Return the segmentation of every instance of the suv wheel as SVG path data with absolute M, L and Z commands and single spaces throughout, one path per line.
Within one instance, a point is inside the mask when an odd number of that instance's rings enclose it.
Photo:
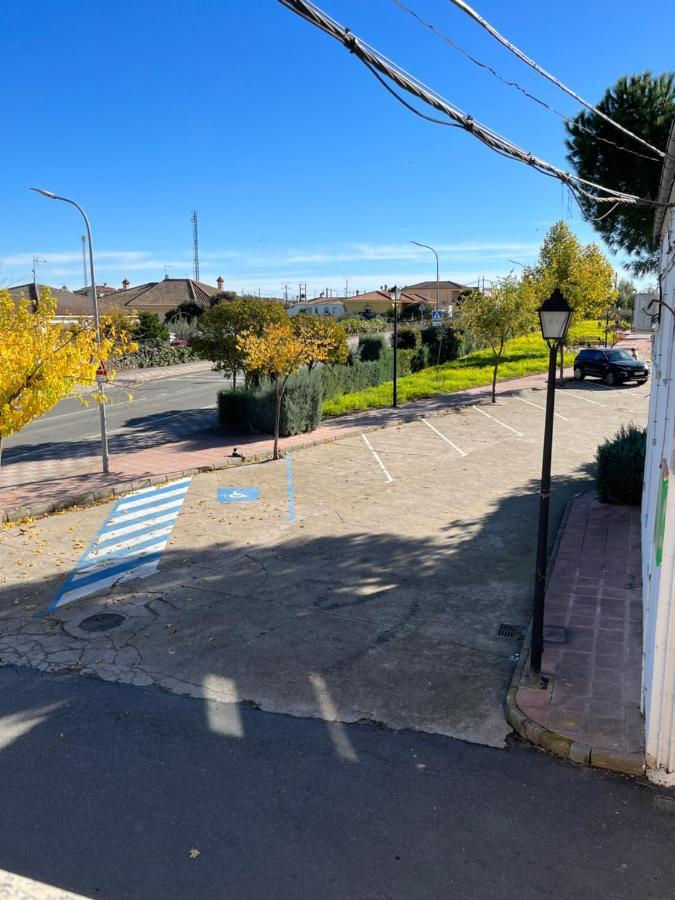
M 612 386 L 617 383 L 617 379 L 615 375 L 612 371 L 608 371 L 605 377 L 605 381 L 607 385 Z
M 578 367 L 574 369 L 574 379 L 578 381 L 584 380 L 585 376 L 585 375 L 583 371 L 580 367 Z

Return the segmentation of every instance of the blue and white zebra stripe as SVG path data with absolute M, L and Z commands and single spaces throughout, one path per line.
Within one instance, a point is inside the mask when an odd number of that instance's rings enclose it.
M 156 488 L 149 488 L 132 493 L 117 501 L 93 542 L 84 553 L 48 608 L 48 612 L 69 603 L 133 578 L 146 577 L 156 571 L 163 551 L 170 537 L 192 479 L 188 477 Z

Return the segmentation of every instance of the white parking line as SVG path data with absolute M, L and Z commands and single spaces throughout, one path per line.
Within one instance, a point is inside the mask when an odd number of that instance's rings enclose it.
M 509 430 L 518 436 L 524 436 L 523 433 L 513 428 L 509 425 L 500 421 L 495 417 L 489 414 L 475 404 L 470 407 L 473 409 L 499 424 L 503 427 Z
M 388 471 L 384 465 L 377 452 L 373 448 L 364 433 L 362 437 L 368 448 L 371 452 L 385 475 L 386 481 L 388 483 L 393 481 L 393 478 Z
M 459 455 L 463 457 L 467 455 L 467 453 L 454 444 L 451 440 L 444 435 L 436 428 L 429 422 L 425 419 L 420 420 L 426 425 L 433 431 L 443 440 L 453 448 Z
M 603 404 L 589 398 L 582 396 L 577 392 L 569 388 L 563 388 L 558 396 L 563 396 L 567 395 L 572 397 L 574 399 L 578 399 L 591 404 L 601 407 L 605 408 L 607 404 Z
M 534 403 L 520 396 L 516 395 L 516 399 L 520 400 L 520 401 L 536 408 L 545 412 L 546 408 L 543 406 Z M 564 421 L 569 421 L 568 418 L 554 411 L 554 416 L 558 417 Z

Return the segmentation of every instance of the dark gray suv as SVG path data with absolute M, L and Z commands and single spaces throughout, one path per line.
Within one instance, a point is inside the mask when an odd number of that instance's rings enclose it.
M 588 376 L 601 378 L 609 385 L 620 384 L 632 380 L 643 385 L 647 381 L 649 374 L 649 368 L 641 361 L 633 358 L 628 351 L 620 349 L 589 349 L 582 349 L 576 357 L 574 363 L 574 376 L 576 380 L 582 380 Z

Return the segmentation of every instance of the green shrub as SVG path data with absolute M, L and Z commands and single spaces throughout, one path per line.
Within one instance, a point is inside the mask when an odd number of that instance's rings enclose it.
M 398 328 L 398 336 L 397 345 L 399 349 L 411 349 L 415 350 L 421 345 L 421 335 L 419 329 L 408 327 Z
M 176 365 L 194 360 L 199 358 L 189 346 L 171 346 L 165 343 L 149 341 L 140 345 L 138 351 L 120 358 L 115 362 L 115 367 L 120 369 L 141 368 Z
M 385 319 L 379 316 L 369 320 L 358 317 L 348 317 L 339 319 L 339 323 L 344 328 L 347 335 L 367 335 L 381 333 L 387 329 L 387 324 Z
M 393 380 L 393 365 L 394 353 L 393 349 L 386 349 L 378 361 L 380 368 L 380 383 Z M 411 373 L 412 369 L 412 361 L 416 354 L 416 350 L 398 350 L 397 355 L 397 378 L 403 377 Z
M 461 339 L 459 333 L 447 321 L 442 327 L 428 326 L 421 330 L 421 342 L 428 347 L 430 364 L 435 365 L 452 361 L 458 358 L 460 351 Z
M 363 362 L 378 361 L 386 349 L 385 338 L 381 335 L 368 335 L 359 337 L 359 359 Z
M 418 372 L 431 365 L 429 349 L 428 345 L 421 344 L 415 352 L 411 360 L 411 372 Z
M 217 398 L 218 402 L 218 408 L 219 420 L 224 426 L 240 429 L 244 429 L 248 427 L 247 422 L 247 391 L 243 390 L 236 390 L 226 389 L 220 391 Z
M 141 311 L 133 330 L 134 336 L 139 343 L 143 343 L 147 341 L 168 341 L 169 337 L 169 329 L 159 318 L 157 314 L 146 311 Z
M 266 380 L 257 387 L 235 391 L 229 390 L 220 391 L 218 395 L 219 420 L 223 426 L 261 433 L 273 434 L 274 428 L 276 399 L 274 386 Z M 323 397 L 321 377 L 318 371 L 312 373 L 304 372 L 292 377 L 288 380 L 282 401 L 280 420 L 280 436 L 286 436 L 315 430 L 321 420 Z
M 382 381 L 382 372 L 380 362 L 362 362 L 358 360 L 348 365 L 329 365 L 320 367 L 319 371 L 322 381 L 324 399 L 329 399 L 343 394 L 362 390 L 375 386 Z
M 641 501 L 646 447 L 646 430 L 633 424 L 621 427 L 614 437 L 601 444 L 596 451 L 597 471 L 597 491 L 602 502 L 617 504 L 640 505 Z

